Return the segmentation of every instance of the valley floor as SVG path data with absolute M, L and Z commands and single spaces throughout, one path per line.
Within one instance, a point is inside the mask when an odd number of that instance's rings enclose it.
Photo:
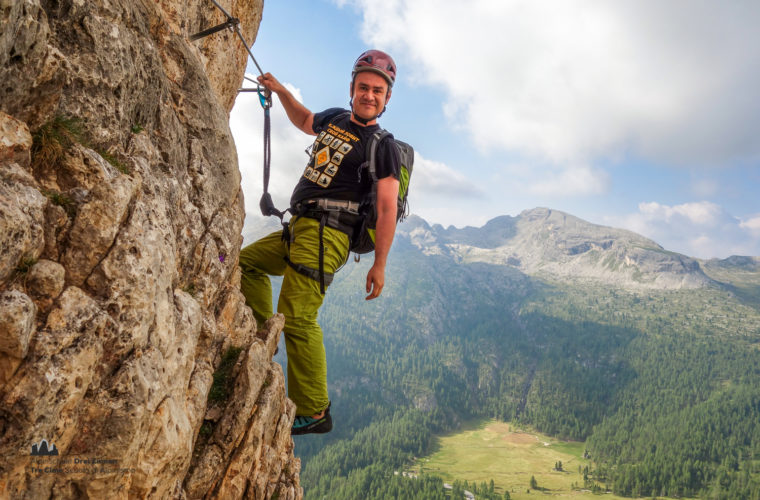
M 584 443 L 561 441 L 533 431 L 519 428 L 512 424 L 493 420 L 471 422 L 456 433 L 438 437 L 435 451 L 427 457 L 418 458 L 405 473 L 411 477 L 424 473 L 440 476 L 447 483 L 467 480 L 470 484 L 494 481 L 496 493 L 509 491 L 512 498 L 518 500 L 549 496 L 554 499 L 577 499 L 599 497 L 588 490 L 583 490 L 583 469 L 591 466 L 590 460 L 584 459 Z M 530 489 L 531 477 L 535 478 L 538 489 Z M 604 499 L 617 499 L 624 498 L 605 493 Z M 562 470 L 555 470 L 558 462 L 562 464 Z

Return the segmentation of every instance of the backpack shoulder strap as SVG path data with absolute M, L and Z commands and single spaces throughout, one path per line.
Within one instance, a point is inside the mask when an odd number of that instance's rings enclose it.
M 379 143 L 391 133 L 384 129 L 380 129 L 378 132 L 373 133 L 367 146 L 367 156 L 366 160 L 368 163 L 368 168 L 372 181 L 376 183 L 378 179 L 376 171 L 376 153 Z

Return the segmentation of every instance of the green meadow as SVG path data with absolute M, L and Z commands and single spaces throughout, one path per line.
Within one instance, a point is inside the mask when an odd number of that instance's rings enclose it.
M 449 484 L 456 480 L 478 483 L 494 480 L 496 492 L 509 491 L 512 499 L 534 499 L 537 495 L 561 499 L 572 498 L 599 497 L 589 491 L 573 490 L 573 483 L 583 486 L 583 468 L 591 465 L 589 460 L 583 458 L 585 443 L 560 441 L 533 431 L 519 428 L 507 423 L 489 420 L 470 423 L 457 433 L 438 437 L 436 450 L 431 455 L 417 459 L 409 471 L 416 474 L 423 472 L 440 476 Z M 530 490 L 531 477 L 535 477 L 539 490 Z M 623 498 L 606 493 L 603 498 Z M 562 471 L 555 470 L 555 465 L 562 462 Z

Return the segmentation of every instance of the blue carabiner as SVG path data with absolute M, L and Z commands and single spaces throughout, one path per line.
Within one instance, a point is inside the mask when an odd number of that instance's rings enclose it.
M 268 110 L 272 105 L 271 92 L 267 90 L 263 87 L 259 85 L 257 87 L 257 91 L 261 105 L 264 110 Z M 262 94 L 262 87 L 265 90 Z

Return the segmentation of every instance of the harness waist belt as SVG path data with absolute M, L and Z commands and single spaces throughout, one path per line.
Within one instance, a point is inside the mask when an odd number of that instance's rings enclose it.
M 323 198 L 319 199 L 311 199 L 302 201 L 298 205 L 304 206 L 310 208 L 317 208 L 330 211 L 333 210 L 343 210 L 352 213 L 358 214 L 360 203 L 348 200 L 338 200 Z
M 318 220 L 327 227 L 338 230 L 349 236 L 349 238 L 353 238 L 355 228 L 361 221 L 361 217 L 359 213 L 359 203 L 354 201 L 325 199 L 313 199 L 311 200 L 305 200 L 297 204 L 294 210 L 294 214 L 301 216 Z

